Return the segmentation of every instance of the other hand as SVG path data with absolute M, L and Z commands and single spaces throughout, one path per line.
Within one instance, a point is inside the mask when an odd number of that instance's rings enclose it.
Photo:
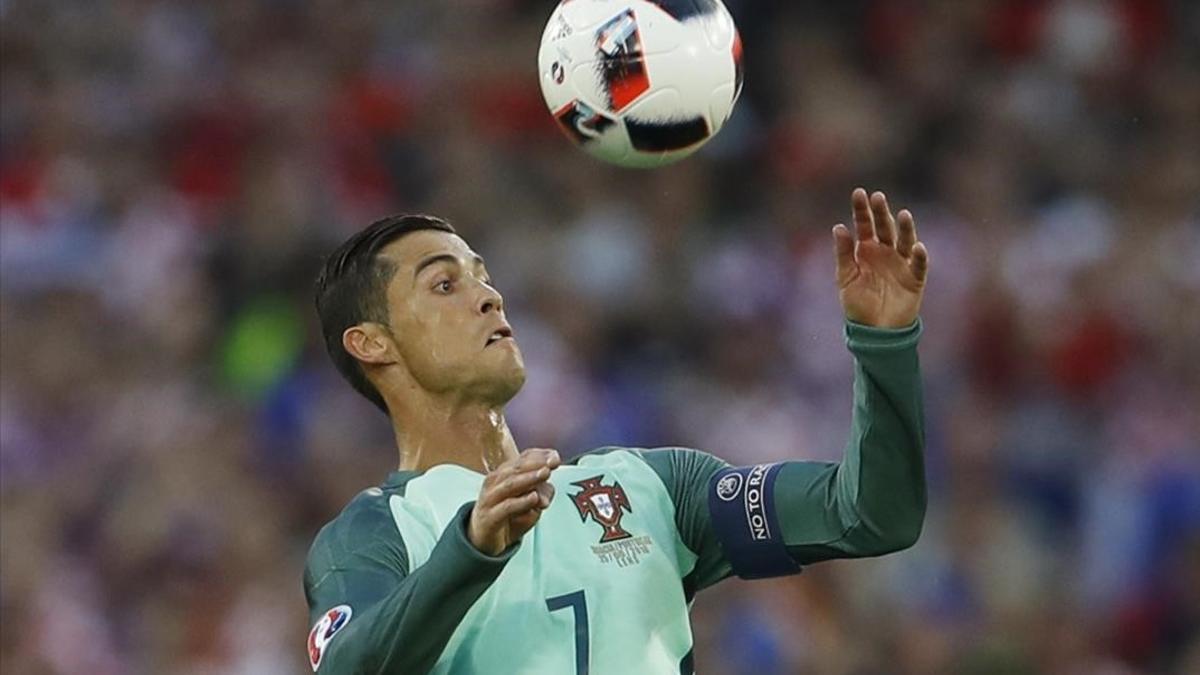
M 554 488 L 548 481 L 552 470 L 562 463 L 557 451 L 550 449 L 527 449 L 518 456 L 499 465 L 485 477 L 479 496 L 472 511 L 468 528 L 468 538 L 477 549 L 487 555 L 496 556 L 517 542 L 535 525 L 544 509 L 548 508 L 554 495 Z
M 855 226 L 854 235 L 841 223 L 833 228 L 837 283 L 840 301 L 847 319 L 865 325 L 883 328 L 902 328 L 911 325 L 917 318 L 923 297 L 928 269 L 928 254 L 924 244 L 918 240 L 913 215 L 907 210 L 901 210 L 894 218 L 884 193 L 876 192 L 868 196 L 866 189 L 858 188 L 852 192 L 852 208 Z

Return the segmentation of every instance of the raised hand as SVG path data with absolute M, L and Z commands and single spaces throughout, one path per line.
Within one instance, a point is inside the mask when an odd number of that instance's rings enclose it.
M 554 495 L 554 488 L 548 481 L 552 470 L 560 465 L 561 461 L 557 451 L 548 449 L 527 449 L 516 457 L 500 465 L 485 477 L 480 493 L 471 514 L 468 530 L 468 538 L 479 551 L 492 556 L 498 555 L 515 543 L 536 524 L 542 511 L 549 507 Z
M 852 192 L 852 207 L 855 225 L 855 235 L 842 223 L 833 228 L 837 283 L 840 299 L 846 318 L 857 323 L 884 328 L 900 328 L 910 326 L 917 318 L 924 292 L 928 268 L 928 254 L 924 244 L 918 241 L 913 216 L 908 210 L 901 210 L 894 218 L 883 192 L 876 192 L 870 195 L 861 187 Z

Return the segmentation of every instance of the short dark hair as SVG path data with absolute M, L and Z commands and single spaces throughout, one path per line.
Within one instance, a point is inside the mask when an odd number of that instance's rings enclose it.
M 389 317 L 386 290 L 395 272 L 395 265 L 379 257 L 379 252 L 392 241 L 416 231 L 435 230 L 457 234 L 452 225 L 443 219 L 430 215 L 417 214 L 391 216 L 372 223 L 339 246 L 325 261 L 316 283 L 315 301 L 326 349 L 336 368 L 355 390 L 367 398 L 386 414 L 388 410 L 382 395 L 367 378 L 361 365 L 343 346 L 343 334 L 349 328 L 363 322 L 388 323 Z

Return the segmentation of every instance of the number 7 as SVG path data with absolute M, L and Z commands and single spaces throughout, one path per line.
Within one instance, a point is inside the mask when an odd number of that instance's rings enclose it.
M 574 609 L 575 635 L 576 675 L 589 675 L 589 635 L 587 609 L 585 593 L 582 589 L 571 593 L 546 599 L 546 604 L 550 612 L 556 611 L 570 607 Z

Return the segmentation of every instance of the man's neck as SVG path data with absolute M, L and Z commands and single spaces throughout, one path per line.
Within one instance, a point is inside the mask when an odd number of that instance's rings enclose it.
M 517 448 L 505 421 L 502 408 L 478 404 L 457 406 L 432 406 L 405 416 L 403 420 L 393 417 L 393 428 L 400 455 L 400 470 L 424 471 L 440 464 L 455 464 L 482 473 L 487 473 L 503 462 L 518 455 Z

